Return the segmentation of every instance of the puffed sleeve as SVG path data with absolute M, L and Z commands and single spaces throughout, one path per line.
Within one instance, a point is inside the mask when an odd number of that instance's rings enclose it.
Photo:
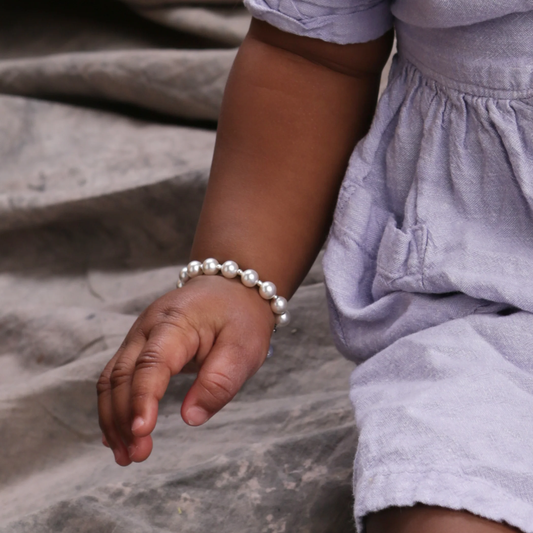
M 390 9 L 390 0 L 244 0 L 244 4 L 254 17 L 264 21 L 284 31 L 295 34 L 319 39 L 340 44 L 359 43 L 377 39 L 392 27 L 393 19 Z

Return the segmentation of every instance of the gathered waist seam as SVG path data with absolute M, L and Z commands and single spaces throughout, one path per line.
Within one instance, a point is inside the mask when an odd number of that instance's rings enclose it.
M 527 89 L 519 90 L 504 89 L 492 88 L 461 81 L 448 77 L 421 63 L 405 50 L 398 51 L 398 59 L 400 63 L 411 66 L 420 72 L 427 80 L 446 88 L 454 90 L 463 94 L 478 97 L 483 97 L 498 100 L 524 100 L 533 97 L 533 87 Z

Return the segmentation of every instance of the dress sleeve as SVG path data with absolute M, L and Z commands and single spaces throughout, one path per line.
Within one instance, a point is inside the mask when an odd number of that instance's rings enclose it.
M 376 39 L 385 33 L 392 27 L 393 19 L 390 9 L 390 0 L 244 0 L 245 5 L 253 17 L 264 21 L 286 32 L 318 39 L 339 44 L 345 44 L 365 42 Z

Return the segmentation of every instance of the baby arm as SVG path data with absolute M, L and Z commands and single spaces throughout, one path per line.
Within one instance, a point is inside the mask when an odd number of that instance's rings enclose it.
M 255 19 L 233 65 L 225 92 L 210 179 L 190 258 L 201 260 L 214 256 L 220 263 L 232 259 L 242 268 L 254 268 L 262 279 L 275 282 L 278 294 L 290 298 L 301 282 L 326 239 L 338 192 L 352 148 L 368 129 L 375 109 L 381 71 L 393 45 L 391 32 L 373 42 L 343 46 L 286 33 Z M 200 370 L 182 405 L 182 418 L 191 425 L 201 425 L 233 398 L 245 381 L 258 370 L 265 358 L 275 320 L 268 304 L 253 290 L 243 287 L 239 282 L 216 276 L 202 276 L 189 281 L 182 289 L 170 292 L 152 304 L 137 319 L 117 353 L 106 366 L 98 383 L 100 426 L 118 464 L 146 460 L 152 449 L 151 436 L 157 420 L 157 408 L 171 377 L 194 359 Z

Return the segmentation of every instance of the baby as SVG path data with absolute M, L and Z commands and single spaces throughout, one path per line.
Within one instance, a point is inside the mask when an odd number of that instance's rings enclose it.
M 358 530 L 370 533 L 518 532 L 533 533 L 533 468 L 532 425 L 533 363 L 523 352 L 528 343 L 525 326 L 533 309 L 533 292 L 524 289 L 533 256 L 531 197 L 533 112 L 529 102 L 533 51 L 533 5 L 530 0 L 499 1 L 357 0 L 246 0 L 254 18 L 231 71 L 223 101 L 209 185 L 191 253 L 191 260 L 235 261 L 241 270 L 254 269 L 261 279 L 274 282 L 277 295 L 290 299 L 329 236 L 324 266 L 334 335 L 340 351 L 361 365 L 353 372 L 351 394 L 360 435 L 355 466 L 355 516 Z M 276 316 L 269 301 L 234 277 L 201 274 L 154 302 L 139 317 L 98 381 L 99 412 L 104 444 L 111 448 L 119 466 L 148 459 L 159 405 L 172 375 L 194 368 L 199 373 L 182 404 L 182 419 L 191 426 L 200 426 L 227 404 L 265 361 Z M 380 76 L 392 48 L 394 22 L 400 48 L 388 87 L 375 112 Z M 483 387 L 477 378 L 482 368 Z

